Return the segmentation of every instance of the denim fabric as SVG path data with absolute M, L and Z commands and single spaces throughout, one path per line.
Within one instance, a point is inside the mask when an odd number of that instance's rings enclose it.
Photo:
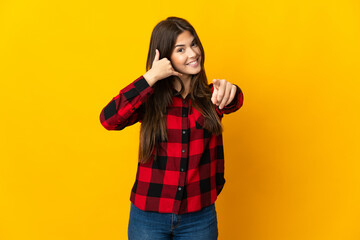
M 218 236 L 217 215 L 215 207 L 215 203 L 206 207 L 199 211 L 182 214 L 165 213 L 161 213 L 141 210 L 131 203 L 128 231 L 128 240 L 171 240 L 169 239 L 177 240 L 216 240 Z

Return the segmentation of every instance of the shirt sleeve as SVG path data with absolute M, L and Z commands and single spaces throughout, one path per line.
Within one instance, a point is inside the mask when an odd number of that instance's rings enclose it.
M 148 98 L 154 91 L 154 90 L 148 83 L 143 76 L 141 76 L 121 90 L 118 95 L 113 98 L 102 110 L 100 114 L 100 121 L 103 127 L 108 130 L 121 130 L 127 126 L 134 124 L 139 121 L 141 121 L 144 113 L 144 104 Z
M 233 100 L 227 105 L 222 108 L 224 109 L 219 109 L 219 106 L 216 106 L 216 110 L 219 116 L 223 118 L 223 114 L 228 114 L 236 111 L 242 107 L 244 98 L 242 90 L 237 86 L 238 85 L 232 84 L 236 86 L 236 93 Z M 213 93 L 214 86 L 213 88 L 213 83 L 212 82 L 209 86 L 211 87 Z
M 222 158 L 217 160 L 216 175 L 216 187 L 217 195 L 219 195 L 223 188 L 226 181 L 224 177 L 224 159 Z

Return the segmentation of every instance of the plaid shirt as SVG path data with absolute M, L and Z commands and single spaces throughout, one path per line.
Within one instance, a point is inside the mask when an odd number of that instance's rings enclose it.
M 167 128 L 168 140 L 160 143 L 157 161 L 152 160 L 144 164 L 138 163 L 135 182 L 131 191 L 130 201 L 141 210 L 180 214 L 197 211 L 215 202 L 225 183 L 224 174 L 224 156 L 222 135 L 216 135 L 203 128 L 204 118 L 201 113 L 191 106 L 190 95 L 183 99 L 174 88 L 173 104 L 167 108 Z M 108 130 L 120 130 L 137 122 L 142 122 L 144 111 L 144 102 L 154 92 L 142 75 L 140 77 L 124 88 L 102 110 L 100 116 L 100 123 Z M 234 100 L 222 109 L 214 105 L 221 121 L 223 115 L 239 110 L 243 103 L 243 93 L 236 84 L 237 90 Z M 213 89 L 212 83 L 208 86 Z

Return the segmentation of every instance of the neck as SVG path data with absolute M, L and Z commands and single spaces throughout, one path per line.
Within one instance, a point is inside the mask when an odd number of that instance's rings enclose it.
M 181 77 L 180 78 L 180 79 L 182 82 L 185 88 L 183 93 L 182 96 L 185 97 L 186 97 L 190 90 L 191 76 L 189 75 L 185 75 Z M 174 84 L 174 88 L 178 91 L 180 91 L 181 87 L 180 83 L 177 81 L 175 81 Z

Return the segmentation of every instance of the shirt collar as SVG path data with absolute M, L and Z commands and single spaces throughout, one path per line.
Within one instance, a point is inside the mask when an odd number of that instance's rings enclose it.
M 183 99 L 183 98 L 181 94 L 180 95 L 180 91 L 179 93 L 175 88 L 172 88 L 172 92 L 174 97 L 177 97 Z M 185 100 L 190 98 L 190 93 L 188 93 L 186 97 L 184 99 Z

